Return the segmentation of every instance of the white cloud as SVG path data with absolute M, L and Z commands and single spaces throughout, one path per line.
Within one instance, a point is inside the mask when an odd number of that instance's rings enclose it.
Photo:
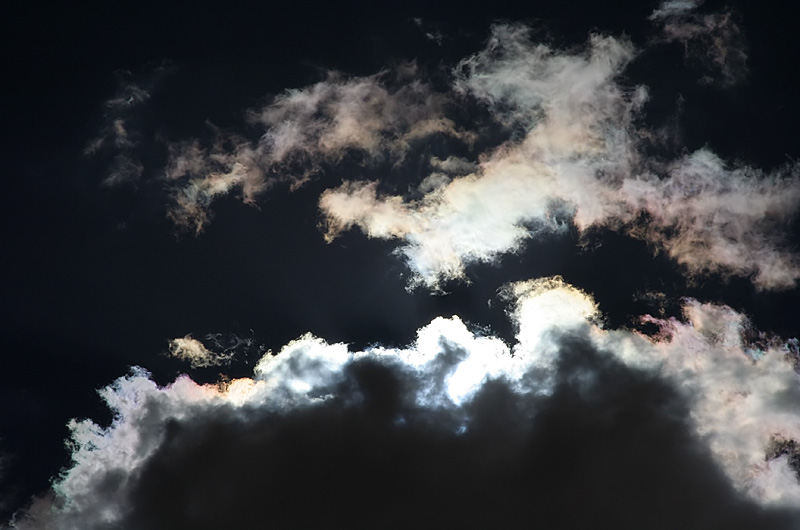
M 583 233 L 602 227 L 620 230 L 646 240 L 684 266 L 690 277 L 709 273 L 750 276 L 760 289 L 779 289 L 793 286 L 800 273 L 796 255 L 783 239 L 783 229 L 796 213 L 800 198 L 797 169 L 791 166 L 769 174 L 750 167 L 729 165 L 705 148 L 664 166 L 652 163 L 639 152 L 641 137 L 636 118 L 648 101 L 646 87 L 626 87 L 619 81 L 626 64 L 637 53 L 629 41 L 594 35 L 584 49 L 563 51 L 529 41 L 529 30 L 519 25 L 497 25 L 486 48 L 458 65 L 455 90 L 483 102 L 500 124 L 513 132 L 509 141 L 482 155 L 473 171 L 451 177 L 434 170 L 417 189 L 420 199 L 378 193 L 378 182 L 351 181 L 322 194 L 319 206 L 326 219 L 328 240 L 355 226 L 371 237 L 402 240 L 400 249 L 413 273 L 412 284 L 437 289 L 443 280 L 466 279 L 465 268 L 472 262 L 491 262 L 504 253 L 518 251 L 528 239 L 563 229 L 570 222 Z
M 700 64 L 706 70 L 700 81 L 707 84 L 717 84 L 723 86 L 733 85 L 747 75 L 747 57 L 743 37 L 731 11 L 716 12 L 703 14 L 693 12 L 703 3 L 699 1 L 688 1 L 676 0 L 663 2 L 660 7 L 653 12 L 649 18 L 661 25 L 661 35 L 655 42 L 680 42 L 683 46 L 686 59 Z
M 702 303 L 689 299 L 684 308 L 687 322 L 645 318 L 661 327 L 661 339 L 645 350 L 632 350 L 625 354 L 632 363 L 658 362 L 663 373 L 681 387 L 692 403 L 691 415 L 697 434 L 705 440 L 735 485 L 753 497 L 765 502 L 796 506 L 800 500 L 800 488 L 797 473 L 789 467 L 787 458 L 769 460 L 766 453 L 774 440 L 797 440 L 800 435 L 800 415 L 797 410 L 800 399 L 800 378 L 786 355 L 786 345 L 776 341 L 765 350 L 754 350 L 742 340 L 746 319 L 728 307 Z
M 398 196 L 378 197 L 376 183 L 351 182 L 323 194 L 319 205 L 327 221 L 327 238 L 357 225 L 371 237 L 404 239 L 402 250 L 415 274 L 414 281 L 436 289 L 440 280 L 465 279 L 464 267 L 471 262 L 490 262 L 503 253 L 518 250 L 523 242 L 541 232 L 559 231 L 574 211 L 577 223 L 591 224 L 595 217 L 609 217 L 607 210 L 620 210 L 612 194 L 614 188 L 596 179 L 595 175 L 603 171 L 615 181 L 634 155 L 625 137 L 630 114 L 644 96 L 639 92 L 627 96 L 612 80 L 634 53 L 629 43 L 595 36 L 585 52 L 564 55 L 546 46 L 529 43 L 527 30 L 520 26 L 496 26 L 487 49 L 461 62 L 456 71 L 465 72 L 457 81 L 457 89 L 486 103 L 504 125 L 525 127 L 526 135 L 520 142 L 509 142 L 484 156 L 475 172 L 444 182 L 427 192 L 421 200 L 409 202 Z

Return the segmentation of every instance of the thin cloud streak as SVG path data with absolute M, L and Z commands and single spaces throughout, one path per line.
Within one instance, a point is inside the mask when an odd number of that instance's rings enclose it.
M 611 229 L 642 239 L 677 262 L 691 279 L 708 275 L 749 277 L 759 290 L 793 288 L 800 274 L 800 260 L 785 236 L 800 203 L 798 167 L 795 163 L 769 172 L 724 160 L 707 147 L 665 161 L 646 154 L 654 142 L 678 142 L 646 127 L 648 87 L 625 85 L 626 67 L 645 50 L 675 41 L 684 42 L 688 56 L 709 52 L 712 67 L 729 86 L 744 74 L 743 42 L 731 14 L 696 14 L 696 2 L 666 2 L 650 16 L 662 32 L 641 50 L 625 38 L 592 34 L 585 45 L 565 50 L 531 40 L 531 29 L 519 24 L 496 24 L 484 49 L 460 61 L 452 71 L 450 88 L 436 89 L 422 80 L 426 76 L 413 62 L 366 77 L 351 77 L 335 72 L 316 84 L 283 92 L 266 105 L 246 112 L 246 122 L 259 133 L 259 140 L 211 126 L 214 139 L 167 142 L 167 162 L 162 174 L 173 199 L 167 215 L 181 230 L 200 234 L 213 218 L 213 202 L 235 192 L 245 204 L 257 205 L 260 196 L 279 183 L 297 189 L 314 176 L 325 178 L 336 166 L 352 167 L 353 162 L 382 176 L 368 180 L 351 177 L 320 194 L 319 204 L 327 241 L 355 227 L 371 238 L 396 239 L 411 271 L 409 286 L 439 290 L 448 280 L 468 281 L 467 267 L 474 263 L 494 263 L 502 255 L 519 251 L 527 242 L 575 227 L 584 236 L 598 229 Z M 126 182 L 144 170 L 131 155 L 134 144 L 123 115 L 112 118 L 106 135 L 90 144 L 91 151 L 113 141 L 117 150 L 106 184 Z M 111 107 L 125 110 L 146 100 L 147 92 L 131 89 L 114 98 Z M 419 177 L 400 190 L 388 184 L 397 168 L 414 168 Z M 425 148 L 438 137 L 461 147 L 461 159 Z M 443 167 L 443 161 L 463 160 L 458 169 Z M 465 109 L 472 109 L 473 118 L 464 120 Z

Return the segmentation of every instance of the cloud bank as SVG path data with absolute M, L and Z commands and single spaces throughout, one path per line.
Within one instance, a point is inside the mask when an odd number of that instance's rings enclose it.
M 184 375 L 167 387 L 159 387 L 139 368 L 100 392 L 115 416 L 107 429 L 86 420 L 72 422 L 73 465 L 55 482 L 52 494 L 37 500 L 28 512 L 17 514 L 12 529 L 199 528 L 261 528 L 265 524 L 297 528 L 321 525 L 393 528 L 492 525 L 516 529 L 544 523 L 555 529 L 591 525 L 624 529 L 650 527 L 654 520 L 669 528 L 799 528 L 800 485 L 794 449 L 800 436 L 800 386 L 791 359 L 797 352 L 775 340 L 760 350 L 745 342 L 746 319 L 727 307 L 686 300 L 685 321 L 644 318 L 660 329 L 653 337 L 630 331 L 602 329 L 596 304 L 586 294 L 554 277 L 509 285 L 504 291 L 517 332 L 515 345 L 470 331 L 458 318 L 438 318 L 419 330 L 416 342 L 403 350 L 375 347 L 358 353 L 307 334 L 286 345 L 278 355 L 265 354 L 251 377 L 213 385 L 199 385 Z

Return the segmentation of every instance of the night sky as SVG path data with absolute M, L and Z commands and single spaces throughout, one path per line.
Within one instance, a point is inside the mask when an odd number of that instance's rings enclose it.
M 775 528 L 800 529 L 800 199 L 796 19 L 780 2 L 620 1 L 603 2 L 374 2 L 196 5 L 23 5 L 3 9 L 1 53 L 5 67 L 2 107 L 2 246 L 0 364 L 0 526 L 20 529 L 341 528 Z

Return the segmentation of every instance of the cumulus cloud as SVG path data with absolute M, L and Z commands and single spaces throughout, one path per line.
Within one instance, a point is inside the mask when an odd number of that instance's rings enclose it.
M 307 334 L 260 360 L 252 377 L 203 386 L 184 376 L 164 388 L 158 386 L 139 368 L 100 392 L 116 417 L 107 429 L 86 420 L 71 422 L 73 464 L 28 512 L 18 514 L 11 528 L 27 529 L 54 528 L 261 528 L 266 520 L 280 527 L 338 526 L 403 527 L 479 526 L 573 528 L 593 524 L 621 529 L 647 527 L 655 518 L 669 528 L 797 528 L 800 488 L 797 469 L 790 466 L 791 443 L 800 439 L 800 381 L 779 342 L 756 352 L 742 339 L 746 319 L 729 308 L 686 300 L 685 321 L 647 318 L 661 329 L 653 338 L 631 331 L 602 329 L 596 305 L 589 296 L 555 277 L 509 285 L 504 292 L 518 333 L 515 345 L 471 332 L 458 318 L 438 318 L 418 331 L 416 343 L 401 349 L 375 347 L 358 353 Z
M 500 146 L 482 154 L 473 170 L 450 178 L 433 169 L 412 197 L 379 192 L 379 181 L 349 181 L 322 194 L 320 202 L 329 240 L 355 226 L 371 237 L 402 240 L 400 250 L 414 274 L 412 284 L 438 289 L 443 281 L 466 278 L 465 267 L 473 262 L 491 262 L 504 253 L 518 251 L 528 239 L 560 231 L 572 223 L 583 235 L 598 227 L 617 229 L 650 242 L 656 250 L 665 251 L 692 276 L 708 273 L 749 276 L 760 289 L 779 289 L 793 286 L 800 273 L 797 257 L 782 235 L 800 205 L 800 187 L 796 165 L 767 173 L 751 167 L 727 163 L 705 148 L 665 164 L 647 159 L 640 150 L 648 133 L 640 128 L 638 118 L 647 106 L 647 87 L 625 87 L 619 78 L 637 50 L 627 40 L 594 35 L 582 49 L 564 51 L 530 41 L 528 28 L 518 25 L 497 25 L 485 49 L 461 62 L 456 69 L 455 91 L 482 102 L 496 120 L 510 132 L 510 138 Z

